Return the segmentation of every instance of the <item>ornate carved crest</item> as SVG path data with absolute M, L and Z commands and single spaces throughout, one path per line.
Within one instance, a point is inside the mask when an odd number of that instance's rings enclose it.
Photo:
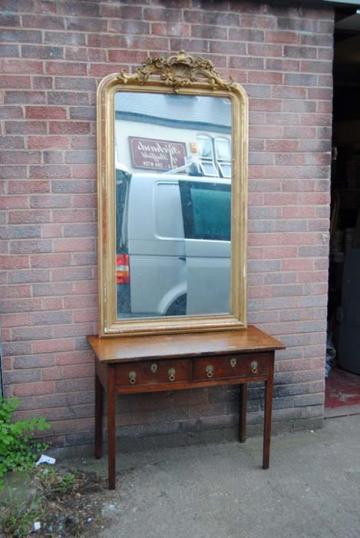
M 207 82 L 214 89 L 230 90 L 234 85 L 233 81 L 225 81 L 215 69 L 211 61 L 200 57 L 194 57 L 187 55 L 184 51 L 180 51 L 177 55 L 171 56 L 169 58 L 157 57 L 148 58 L 142 65 L 137 68 L 135 74 L 120 73 L 117 78 L 125 83 L 131 83 L 144 84 L 151 79 L 153 80 L 157 78 L 167 85 L 173 87 L 175 91 L 177 88 L 189 86 L 197 82 Z

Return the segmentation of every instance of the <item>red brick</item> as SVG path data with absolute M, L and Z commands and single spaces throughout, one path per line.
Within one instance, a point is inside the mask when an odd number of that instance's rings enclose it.
M 40 43 L 42 39 L 41 31 L 32 31 L 24 30 L 10 29 L 8 30 L 6 29 L 1 31 L 1 41 L 8 42 L 23 43 L 21 42 L 30 43 Z
M 61 368 L 57 366 L 52 366 L 54 367 L 48 367 L 43 369 L 42 376 L 44 381 L 52 381 L 65 378 L 63 373 L 62 368 Z
M 108 59 L 110 62 L 121 63 L 141 63 L 145 61 L 149 54 L 145 51 L 140 51 L 118 50 L 108 50 Z
M 89 95 L 85 92 L 73 92 L 56 91 L 48 93 L 48 103 L 51 105 L 89 105 Z
M 291 140 L 285 139 L 287 140 L 266 140 L 265 143 L 265 147 L 267 151 L 280 152 L 293 152 L 298 150 L 298 142 L 295 140 Z
M 31 86 L 31 80 L 29 76 L 19 75 L 2 75 L 1 79 L 0 80 L 0 88 L 7 89 L 11 89 L 20 88 L 24 89 L 32 87 Z
M 62 107 L 44 106 L 26 106 L 25 109 L 25 114 L 26 118 L 33 119 L 65 119 L 67 114 L 66 108 Z
M 8 190 L 9 194 L 23 194 L 40 193 L 40 192 L 44 193 L 50 191 L 50 185 L 48 181 L 27 181 L 16 180 L 14 181 L 8 181 Z
M 68 149 L 70 142 L 68 136 L 29 136 L 28 141 L 28 149 L 47 149 L 51 148 L 60 149 Z M 43 177 L 48 177 L 47 175 Z
M 282 57 L 282 45 L 274 45 L 267 43 L 263 44 L 253 43 L 249 43 L 247 47 L 249 55 L 260 57 Z
M 281 73 L 273 72 L 250 71 L 249 74 L 248 79 L 249 83 L 272 84 L 282 84 L 283 80 L 283 76 Z
M 2 106 L 0 109 L 0 118 L 3 119 L 18 119 L 23 117 L 23 112 L 22 107 L 18 106 Z
M 45 222 L 50 222 L 50 211 L 46 210 L 14 210 L 9 212 L 9 220 L 10 224 L 38 223 Z
M 119 63 L 115 65 L 106 63 L 103 64 L 101 63 L 90 64 L 89 71 L 89 75 L 96 77 L 103 77 L 114 72 L 119 72 L 123 71 L 128 72 L 128 67 L 125 63 L 120 65 Z M 82 104 L 84 103 L 79 103 L 73 102 L 75 103 L 67 103 L 70 104 Z
M 31 240 L 28 239 L 24 240 L 11 241 L 10 245 L 10 253 L 17 254 L 27 254 L 40 253 L 51 252 L 52 248 L 52 244 L 50 240 L 41 240 L 39 239 L 35 240 Z
M 5 124 L 5 132 L 9 134 L 24 134 L 22 135 L 31 134 L 43 134 L 47 132 L 47 126 L 46 122 L 38 121 L 6 121 Z M 34 149 L 29 146 L 28 145 L 29 149 Z
M 75 222 L 91 222 L 95 220 L 95 208 L 91 208 L 89 209 L 70 209 L 58 211 L 53 211 L 53 218 L 54 222 L 70 223 Z
M 77 165 L 73 165 L 72 168 L 72 177 L 75 178 L 82 178 L 87 179 L 92 177 L 96 177 L 96 165 L 94 164 L 79 164 Z
M 266 60 L 265 65 L 266 65 L 266 69 L 274 71 L 285 71 L 283 72 L 291 71 L 295 71 L 295 72 L 300 70 L 300 62 L 295 60 L 281 59 L 275 59 L 271 58 Z
M 54 240 L 54 252 L 69 252 L 76 251 L 78 252 L 90 250 L 95 248 L 95 243 L 94 239 L 84 238 L 79 238 L 73 239 L 68 238 L 64 239 L 60 239 Z
M 102 62 L 106 61 L 106 51 L 102 49 L 98 48 L 99 49 L 92 48 L 94 49 L 87 49 L 88 56 L 88 60 L 91 62 Z M 69 55 L 68 48 L 65 53 Z
M 63 298 L 61 297 L 44 297 L 46 298 L 41 298 L 40 309 L 45 311 L 52 310 L 61 310 L 63 307 Z
M 9 283 L 20 283 L 24 282 L 28 283 L 50 281 L 50 275 L 49 271 L 45 270 L 21 269 L 23 270 L 12 270 L 8 277 Z
M 181 10 L 177 9 L 170 9 L 166 7 L 152 7 L 150 8 L 145 8 L 144 11 L 143 16 L 145 20 L 154 21 L 179 22 L 182 20 L 182 14 Z M 136 19 L 139 17 L 130 17 Z
M 55 389 L 54 382 L 50 381 L 33 383 L 19 384 L 21 385 L 15 384 L 12 390 L 14 396 L 21 397 L 33 395 L 39 395 L 53 393 Z
M 23 164 L 35 164 L 41 162 L 41 156 L 40 152 L 34 151 L 0 151 L 0 164 L 12 164 L 16 165 Z
M 312 271 L 314 267 L 313 268 L 314 263 L 312 259 L 304 258 L 296 258 L 298 259 L 287 260 L 283 260 L 282 263 L 282 269 L 285 271 Z
M 45 195 L 43 194 L 38 196 L 34 195 L 30 197 L 30 207 L 35 208 L 56 208 L 69 207 L 71 200 L 70 196 L 66 195 Z
M 46 238 L 54 238 L 61 237 L 62 235 L 62 225 L 58 224 L 47 224 L 46 227 L 43 227 L 43 237 Z
M 82 296 L 66 297 L 64 299 L 64 306 L 65 308 L 78 309 L 87 308 L 85 309 L 92 308 L 93 308 L 97 306 L 97 297 L 94 295 L 90 295 L 86 296 Z
M 30 178 L 35 179 L 43 179 L 50 178 L 48 179 L 58 178 L 62 178 L 71 177 L 71 171 L 69 166 L 63 165 L 41 165 L 37 166 L 30 166 Z M 60 136 L 56 138 L 61 138 Z
M 90 51 L 84 47 L 67 47 L 65 50 L 65 60 L 72 62 L 75 61 L 81 61 L 85 62 L 89 60 L 89 53 Z M 107 52 L 103 51 L 103 60 L 107 59 L 106 58 L 106 53 Z
M 32 268 L 45 268 L 62 267 L 67 267 L 70 263 L 70 255 L 65 253 L 60 254 L 38 255 L 31 256 L 30 262 Z
M 74 312 L 74 322 L 80 322 L 78 323 L 86 322 L 90 321 L 95 322 L 98 320 L 98 313 L 97 309 L 90 309 L 86 310 L 78 310 Z
M 74 122 L 68 121 L 59 121 L 53 122 L 52 120 L 49 124 L 49 130 L 50 134 L 88 134 L 90 131 L 90 124 L 87 122 L 82 122 L 78 121 Z
M 42 30 L 44 29 L 65 30 L 65 22 L 63 18 L 49 15 L 35 15 L 23 15 L 23 27 L 38 28 Z
M 21 196 L 4 196 L 0 198 L 0 209 L 19 209 L 23 208 L 25 209 L 29 207 L 28 200 L 25 198 Z
M 0 17 L 0 26 L 3 27 L 13 27 L 20 26 L 20 17 L 12 14 L 1 14 Z
M 55 77 L 55 89 L 74 90 L 87 91 L 91 91 L 96 92 L 96 84 L 95 80 L 91 78 L 81 77 L 72 77 L 65 76 L 61 77 Z
M 199 25 L 191 24 L 190 28 L 191 36 L 196 38 L 213 39 L 218 39 L 227 40 L 227 28 L 223 27 L 218 27 L 210 25 Z
M 82 75 L 86 75 L 87 68 L 86 64 L 76 62 L 70 63 L 72 62 L 56 62 L 46 61 L 46 73 L 53 75 L 73 75 L 77 76 Z
M 31 286 L 29 285 L 17 285 L 13 286 L 7 286 L 2 293 L 2 295 L 3 299 L 16 298 L 24 298 L 31 297 Z
M 18 90 L 14 91 L 7 91 L 5 97 L 5 103 L 8 104 L 20 103 L 25 105 L 30 104 L 44 104 L 46 101 L 46 96 L 45 92 L 35 91 L 23 91 Z M 21 76 L 15 76 L 16 80 L 20 78 L 19 84 L 14 86 L 18 88 L 21 87 Z M 4 79 L 5 81 L 7 77 L 1 77 L 0 82 Z
M 91 363 L 89 364 L 71 365 L 62 367 L 63 375 L 66 378 L 72 378 L 70 379 L 79 378 L 90 377 L 94 376 L 94 365 Z
M 87 150 L 92 149 L 96 150 L 96 141 L 95 136 L 85 136 L 87 135 L 77 136 L 75 135 L 71 137 L 71 147 L 74 149 L 85 149 Z M 71 114 L 71 110 L 70 108 L 70 112 Z M 80 107 L 83 108 L 85 107 Z
M 107 30 L 107 21 L 99 19 L 91 18 L 86 18 L 82 17 L 80 18 L 76 17 L 70 18 L 69 17 L 66 19 L 67 23 L 67 28 L 70 32 L 72 30 L 76 31 L 93 32 L 103 32 Z
M 22 312 L 20 313 L 35 311 L 39 309 L 41 304 L 39 298 L 31 298 L 29 299 L 14 299 L 7 301 L 2 301 L 2 309 L 3 313 L 9 313 Z
M 53 86 L 53 81 L 52 77 L 40 76 L 33 76 L 32 79 L 33 88 L 36 89 L 51 89 Z
M 29 60 L 25 59 L 26 60 L 10 59 L 4 59 L 0 61 L 0 69 L 2 73 L 14 73 L 19 74 L 17 73 L 26 74 L 39 74 L 43 73 L 43 63 L 40 61 Z
M 95 328 L 94 323 L 74 323 L 64 326 L 53 326 L 52 332 L 55 338 L 60 337 L 74 337 L 81 336 L 93 333 Z M 87 364 L 84 368 L 88 368 Z
M 204 52 L 208 49 L 208 42 L 209 44 L 209 52 L 218 54 L 239 55 L 244 55 L 246 51 L 245 43 L 239 42 L 215 41 L 211 41 L 207 42 L 206 40 L 197 40 L 193 40 L 189 43 L 196 42 L 201 51 Z
M 25 144 L 24 143 L 24 138 L 20 136 L 4 136 L 4 137 L 0 139 L 0 146 L 6 149 L 24 149 Z
M 32 349 L 33 353 L 52 353 L 58 351 L 71 351 L 74 347 L 72 339 L 65 339 L 57 338 L 54 340 L 51 339 L 47 340 L 39 340 L 32 343 Z

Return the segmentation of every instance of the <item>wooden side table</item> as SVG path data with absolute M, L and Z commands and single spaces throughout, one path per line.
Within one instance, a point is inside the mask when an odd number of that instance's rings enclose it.
M 252 382 L 265 382 L 265 392 L 263 444 L 263 469 L 269 468 L 270 451 L 274 358 L 275 350 L 284 349 L 283 344 L 255 327 L 251 326 L 246 329 L 226 331 L 165 335 L 100 338 L 95 336 L 87 337 L 96 357 L 95 398 L 95 456 L 99 459 L 102 455 L 104 392 L 107 396 L 108 466 L 109 489 L 115 489 L 116 463 L 116 428 L 115 423 L 117 394 L 128 394 L 180 390 L 231 384 L 240 386 L 240 405 L 239 432 L 240 442 L 245 442 L 246 435 L 247 385 Z

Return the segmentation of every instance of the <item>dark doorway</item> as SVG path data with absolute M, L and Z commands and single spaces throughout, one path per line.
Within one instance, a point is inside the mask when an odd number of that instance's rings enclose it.
M 334 74 L 333 143 L 331 185 L 332 202 L 331 207 L 329 293 L 327 359 L 326 402 L 326 416 L 334 416 L 353 413 L 360 413 L 360 11 L 337 11 L 335 29 Z

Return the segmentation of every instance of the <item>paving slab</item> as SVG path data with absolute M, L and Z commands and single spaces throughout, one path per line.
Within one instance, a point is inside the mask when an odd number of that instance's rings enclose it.
M 249 438 L 245 444 L 234 442 L 155 449 L 118 454 L 117 490 L 106 499 L 103 510 L 106 518 L 110 518 L 110 526 L 102 531 L 101 538 L 241 538 L 360 538 L 360 415 L 325 420 L 324 429 L 284 434 L 273 437 L 270 470 L 261 470 L 262 438 L 258 437 Z M 106 457 L 98 463 L 88 459 L 81 463 L 106 475 Z

